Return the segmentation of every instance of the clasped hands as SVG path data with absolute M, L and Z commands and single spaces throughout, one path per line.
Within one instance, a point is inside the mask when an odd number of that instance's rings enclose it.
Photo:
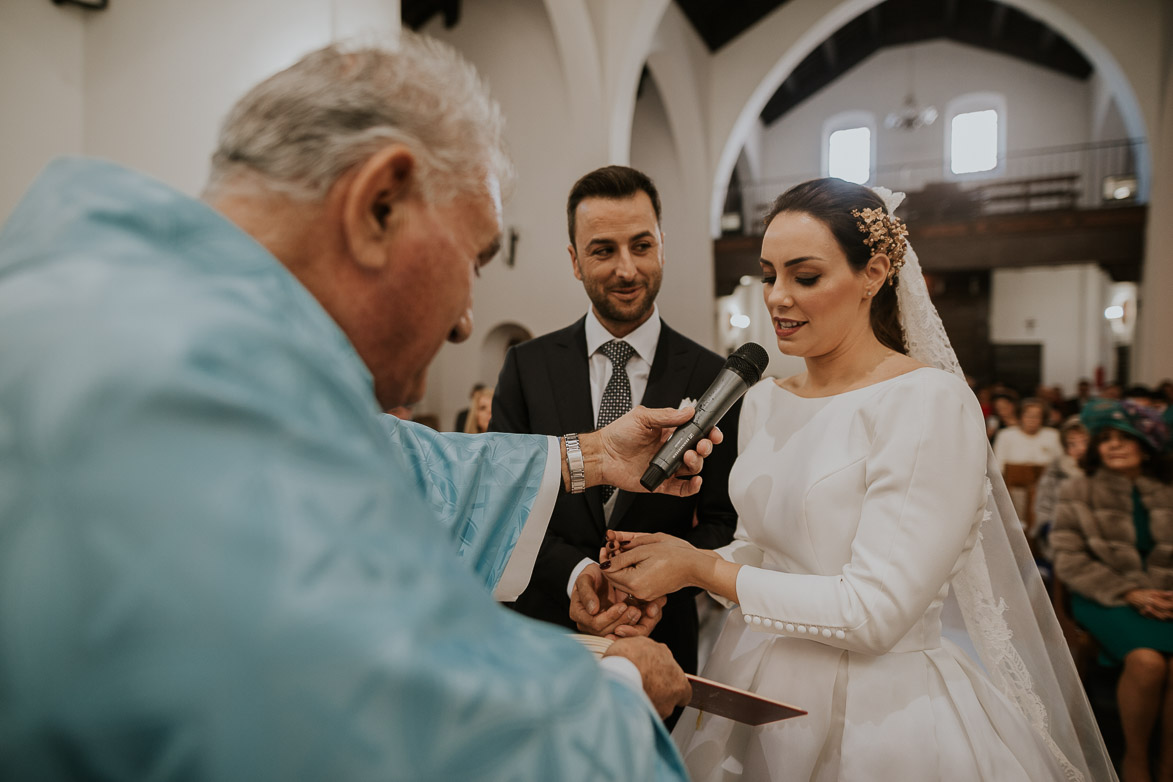
M 600 553 L 599 564 L 590 564 L 578 576 L 572 588 L 570 616 L 580 631 L 613 639 L 648 635 L 658 622 L 668 594 L 688 584 L 663 589 L 640 578 L 640 584 L 621 585 L 622 579 L 633 574 L 625 573 L 619 582 L 602 576 L 613 554 L 618 554 L 621 546 L 631 545 L 639 534 L 608 531 L 608 544 Z M 581 437 L 587 485 L 609 484 L 631 491 L 643 491 L 638 478 L 674 428 L 691 420 L 695 409 L 649 409 L 641 406 L 635 408 L 605 428 Z M 715 426 L 707 438 L 700 441 L 694 450 L 685 452 L 683 469 L 659 486 L 658 492 L 687 497 L 700 489 L 703 460 L 724 437 Z M 664 535 L 668 539 L 694 550 L 684 541 Z M 568 484 L 565 462 L 562 475 Z
M 581 631 L 614 639 L 649 634 L 660 619 L 667 595 L 685 587 L 702 582 L 701 574 L 719 558 L 711 551 L 697 549 L 684 540 L 662 533 L 643 533 L 607 530 L 607 546 L 600 551 L 599 564 L 589 564 L 575 581 L 571 599 L 570 615 Z
M 1173 620 L 1173 591 L 1156 589 L 1134 589 L 1125 594 L 1125 600 L 1142 615 L 1151 618 L 1164 621 Z

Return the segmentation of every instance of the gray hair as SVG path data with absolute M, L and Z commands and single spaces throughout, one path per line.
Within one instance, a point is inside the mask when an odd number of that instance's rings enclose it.
M 503 139 L 504 120 L 498 104 L 492 99 L 474 67 L 447 44 L 404 30 L 395 48 L 334 44 L 313 52 L 254 87 L 235 104 L 223 123 L 204 196 L 213 196 L 243 175 L 266 188 L 303 200 L 320 201 L 341 175 L 390 143 L 401 143 L 410 148 L 421 165 L 417 182 L 424 198 L 433 203 L 449 200 L 460 192 L 485 188 L 486 175 L 494 175 L 506 189 L 514 173 Z

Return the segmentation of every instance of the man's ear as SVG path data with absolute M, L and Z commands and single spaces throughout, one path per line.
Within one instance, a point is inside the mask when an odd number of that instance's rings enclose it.
M 576 279 L 582 281 L 582 276 L 579 268 L 577 256 L 574 244 L 568 244 L 567 248 L 570 258 L 572 266 L 572 270 Z
M 374 270 L 384 267 L 389 259 L 386 252 L 386 240 L 397 230 L 402 218 L 402 212 L 411 200 L 416 197 L 417 161 L 411 150 L 402 144 L 392 144 L 381 149 L 359 164 L 357 170 L 345 183 L 341 206 L 341 216 L 345 242 L 352 258 L 362 267 Z

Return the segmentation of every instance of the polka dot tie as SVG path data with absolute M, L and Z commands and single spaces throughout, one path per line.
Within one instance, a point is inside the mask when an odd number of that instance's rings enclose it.
M 635 353 L 634 347 L 621 340 L 613 340 L 602 345 L 599 349 L 612 363 L 612 374 L 603 392 L 596 427 L 602 428 L 631 410 L 632 406 L 631 386 L 626 369 L 626 364 Z M 616 490 L 614 486 L 606 485 L 602 487 L 604 504 Z

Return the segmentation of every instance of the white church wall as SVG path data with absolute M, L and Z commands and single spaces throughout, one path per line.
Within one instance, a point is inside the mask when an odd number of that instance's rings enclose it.
M 369 14 L 382 23 L 394 3 L 375 0 L 207 0 L 198 4 L 177 0 L 120 0 L 97 14 L 41 2 L 0 2 L 0 219 L 4 218 L 40 167 L 54 155 L 80 152 L 105 156 L 147 171 L 190 193 L 202 184 L 217 125 L 232 100 L 255 81 L 340 32 L 354 32 Z M 588 0 L 483 0 L 462 5 L 462 23 L 450 32 L 435 20 L 427 31 L 455 42 L 485 72 L 505 107 L 522 182 L 506 212 L 506 222 L 519 228 L 518 264 L 510 275 L 500 262 L 489 266 L 477 289 L 478 332 L 470 343 L 442 352 L 432 391 L 450 385 L 428 404 L 454 409 L 462 404 L 472 377 L 465 377 L 466 358 L 495 323 L 517 321 L 536 334 L 570 321 L 581 300 L 581 289 L 565 267 L 563 200 L 571 182 L 584 171 L 606 163 L 613 120 L 593 113 L 614 80 L 573 67 L 559 41 L 576 40 L 585 33 L 562 20 L 561 39 L 550 29 L 550 10 Z M 1046 97 L 1056 117 L 1069 114 L 1071 104 L 1086 100 L 1085 117 L 1067 130 L 1092 136 L 1111 136 L 1119 126 L 1147 128 L 1154 172 L 1168 171 L 1173 154 L 1173 59 L 1173 7 L 1165 0 L 1007 0 L 1011 4 L 1053 25 L 1102 68 L 1109 91 L 1122 80 L 1128 92 L 1107 102 L 1062 86 Z M 674 219 L 687 212 L 689 224 L 712 226 L 741 143 L 735 128 L 749 128 L 780 77 L 840 25 L 875 5 L 877 0 L 791 0 L 714 55 L 694 44 L 688 51 L 701 108 L 696 117 L 708 154 L 695 156 L 709 172 L 701 184 L 711 202 L 707 211 L 688 204 L 671 210 Z M 1157 176 L 1151 201 L 1136 365 L 1148 374 L 1170 375 L 1173 358 L 1159 340 L 1173 316 L 1167 308 L 1145 307 L 1172 274 L 1173 185 Z M 1008 117 L 1010 146 L 1036 144 L 1029 134 L 1039 130 L 1049 143 L 1061 143 L 1063 130 L 1046 118 L 1022 128 L 1012 101 Z M 782 158 L 775 170 L 818 172 L 819 132 L 809 144 L 796 133 L 786 139 L 802 166 Z M 892 87 L 877 115 L 902 101 L 906 75 L 897 67 L 898 76 L 871 90 Z M 897 157 L 900 145 L 879 139 L 879 157 Z M 609 17 L 629 13 L 621 2 L 612 2 Z M 681 166 L 680 175 L 694 189 L 692 169 Z M 920 100 L 937 100 L 917 81 Z M 672 20 L 677 7 L 668 3 L 663 19 Z M 649 53 L 626 51 L 625 63 Z M 679 46 L 666 37 L 655 45 Z
M 1069 393 L 1080 379 L 1094 377 L 1097 367 L 1102 368 L 1105 377 L 1112 377 L 1114 365 L 1109 326 L 1102 316 L 1111 280 L 1101 268 L 1094 264 L 1072 265 L 993 270 L 991 282 L 990 339 L 993 344 L 1038 344 L 1042 346 L 1041 382 L 1047 385 L 1061 385 Z
M 647 61 L 650 77 L 642 98 L 637 101 L 631 140 L 631 164 L 648 172 L 658 184 L 664 208 L 663 219 L 668 251 L 664 286 L 658 299 L 664 317 L 687 336 L 708 347 L 716 346 L 713 326 L 714 298 L 713 250 L 706 223 L 693 217 L 704 209 L 709 200 L 706 125 L 701 97 L 707 78 L 707 49 L 678 7 L 673 4 L 666 9 Z
M 119 0 L 100 11 L 55 6 L 48 2 L 4 2 L 0 7 L 0 136 L 6 142 L 0 152 L 0 218 L 4 217 L 37 170 L 52 157 L 63 154 L 84 154 L 109 159 L 152 175 L 189 194 L 196 194 L 204 183 L 219 124 L 232 103 L 253 84 L 336 37 L 361 36 L 372 39 L 398 29 L 398 2 L 387 0 L 207 0 L 195 4 L 184 0 Z
M 469 388 L 476 382 L 495 384 L 497 377 L 480 358 L 492 329 L 500 323 L 515 323 L 536 336 L 567 325 L 586 312 L 587 306 L 581 283 L 571 274 L 564 202 L 576 178 L 607 161 L 601 157 L 602 145 L 588 150 L 576 141 L 583 131 L 573 120 L 570 91 L 575 87 L 566 83 L 553 30 L 542 0 L 485 0 L 462 5 L 460 24 L 448 30 L 437 17 L 422 31 L 451 44 L 476 65 L 503 109 L 507 122 L 506 134 L 518 171 L 516 188 L 505 205 L 506 249 L 510 227 L 517 230 L 519 239 L 513 268 L 507 265 L 505 252 L 484 269 L 474 288 L 475 332 L 465 344 L 445 346 L 432 367 L 428 393 L 417 409 L 440 415 L 442 424 L 449 427 L 457 411 L 466 405 Z M 605 136 L 606 127 L 590 128 Z
M 661 316 L 678 331 L 704 344 L 712 344 L 712 328 L 711 313 L 713 296 L 712 253 L 706 230 L 697 231 L 696 221 L 690 219 L 686 201 L 689 195 L 684 187 L 677 151 L 659 90 L 654 79 L 647 79 L 634 114 L 630 164 L 649 175 L 656 184 L 662 202 L 662 226 L 665 236 L 665 263 L 662 288 L 657 301 Z
M 46 163 L 57 156 L 81 154 L 83 149 L 84 61 L 84 11 L 79 8 L 58 7 L 48 2 L 0 2 L 0 141 L 0 225 L 4 222 L 23 194 Z
M 822 176 L 823 130 L 826 119 L 844 112 L 870 113 L 875 119 L 876 183 L 896 189 L 919 189 L 925 181 L 941 180 L 947 172 L 945 107 L 952 98 L 975 92 L 994 92 L 1005 96 L 1006 152 L 1012 153 L 1089 141 L 1090 90 L 1087 83 L 1013 58 L 954 42 L 936 41 L 880 50 L 767 128 L 763 142 L 763 179 L 776 184 L 769 191 L 810 176 Z M 908 78 L 910 55 L 915 66 L 915 96 L 921 105 L 934 105 L 941 114 L 935 124 L 912 131 L 890 130 L 882 125 L 888 112 L 901 106 L 911 86 Z
M 198 193 L 205 181 L 220 122 L 236 99 L 255 83 L 332 39 L 330 0 L 257 0 L 247 3 L 219 0 L 192 3 L 181 0 L 120 0 L 88 18 L 86 36 L 85 154 L 111 159 L 157 177 L 190 194 Z

